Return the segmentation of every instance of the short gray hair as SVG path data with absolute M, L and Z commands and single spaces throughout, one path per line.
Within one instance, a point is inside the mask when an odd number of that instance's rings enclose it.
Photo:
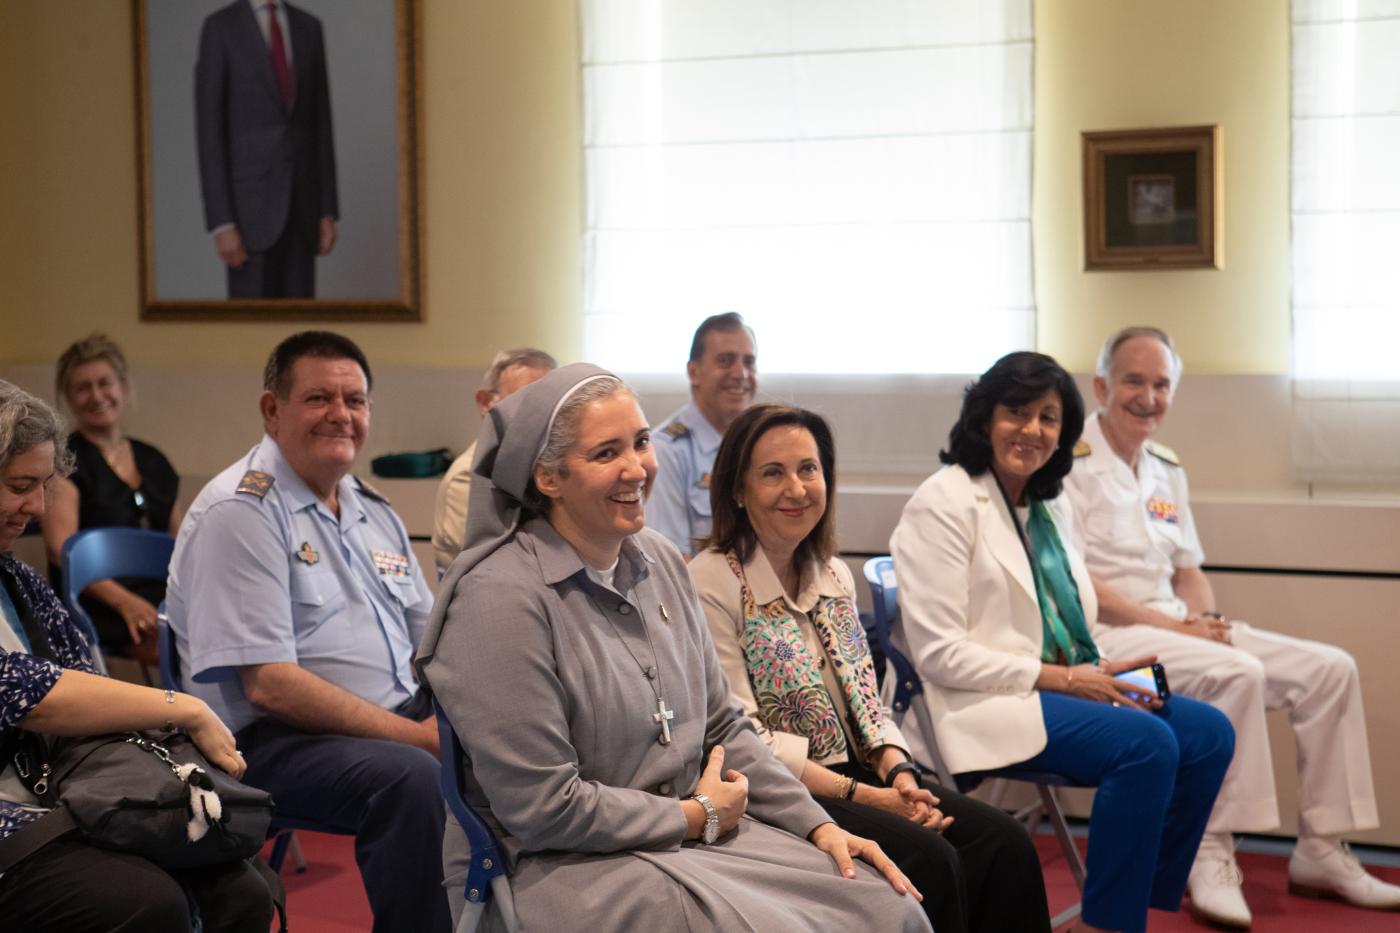
M 550 371 L 558 368 L 558 364 L 554 357 L 544 351 L 534 348 L 526 347 L 500 351 L 494 357 L 484 376 L 481 388 L 498 393 L 502 376 L 507 370 L 519 366 L 535 369 Z
M 45 442 L 52 442 L 54 446 L 54 470 L 59 475 L 67 475 L 72 471 L 73 457 L 66 443 L 68 433 L 65 423 L 55 409 L 39 398 L 8 382 L 0 379 L 0 470 L 6 469 L 14 458 Z
M 1159 328 L 1151 326 L 1130 326 L 1121 329 L 1113 334 L 1104 342 L 1098 355 L 1096 366 L 1096 375 L 1107 380 L 1110 374 L 1112 358 L 1116 351 L 1124 342 L 1137 337 L 1147 337 L 1155 339 L 1164 345 L 1168 350 L 1171 363 L 1173 384 L 1179 380 L 1183 367 L 1182 359 L 1175 349 L 1172 339 L 1166 332 Z
M 562 476 L 569 475 L 564 460 L 578 441 L 583 409 L 593 402 L 609 398 L 622 392 L 637 398 L 636 393 L 619 378 L 612 375 L 602 375 L 588 380 L 564 400 L 552 420 L 546 441 L 535 463 L 535 467 Z M 526 495 L 526 505 L 538 513 L 548 513 L 550 501 L 536 490 L 532 476 Z

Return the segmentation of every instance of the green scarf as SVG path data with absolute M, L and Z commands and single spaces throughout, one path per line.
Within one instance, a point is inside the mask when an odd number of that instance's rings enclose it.
M 1031 499 L 1027 531 L 1033 558 L 1031 565 L 1041 612 L 1044 632 L 1042 658 L 1045 662 L 1072 665 L 1098 662 L 1099 653 L 1087 628 L 1082 606 L 1066 553 L 1048 507 L 1044 501 Z

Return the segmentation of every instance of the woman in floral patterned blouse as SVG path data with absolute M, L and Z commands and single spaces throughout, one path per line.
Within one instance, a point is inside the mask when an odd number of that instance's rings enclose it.
M 876 840 L 925 895 L 924 908 L 938 933 L 1044 931 L 1050 928 L 1043 881 L 1035 850 L 1021 826 L 1002 812 L 923 779 L 909 760 L 906 742 L 880 702 L 868 646 L 855 607 L 852 573 L 835 555 L 833 500 L 835 492 L 834 444 L 828 424 L 817 414 L 777 404 L 750 407 L 726 432 L 711 477 L 713 532 L 706 549 L 688 565 L 734 696 L 771 747 L 843 829 Z
M 159 729 L 169 722 L 184 729 L 212 763 L 237 776 L 245 769 L 230 733 L 203 701 L 187 695 L 111 680 L 96 673 L 84 642 L 51 588 L 35 571 L 6 553 L 0 557 L 0 747 L 0 841 L 43 818 L 47 811 L 18 778 L 12 759 L 21 730 L 57 736 L 80 736 L 135 729 Z M 267 931 L 271 918 L 271 897 L 264 882 L 246 862 L 171 875 L 141 857 L 97 848 L 69 837 L 45 845 L 0 874 L 0 914 L 8 929 L 31 931 L 139 930 L 188 931 L 193 926 L 186 891 L 199 903 L 205 931 Z M 43 515 L 46 489 L 70 465 L 62 422 L 46 403 L 8 383 L 0 380 L 0 551 L 7 551 L 28 524 Z

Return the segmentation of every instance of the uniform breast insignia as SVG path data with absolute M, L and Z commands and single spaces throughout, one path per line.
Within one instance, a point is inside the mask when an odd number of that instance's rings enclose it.
M 696 482 L 695 487 L 699 489 L 709 490 L 711 483 L 711 474 L 708 472 L 704 472 Z
M 675 439 L 687 438 L 690 434 L 690 429 L 683 423 L 679 421 L 672 421 L 661 430 L 661 433 Z
M 387 497 L 373 486 L 356 476 L 355 481 L 359 490 L 369 498 L 387 505 L 391 504 Z
M 1080 439 L 1076 444 L 1073 450 L 1073 458 L 1081 458 L 1089 456 L 1092 452 L 1092 447 L 1086 440 Z
M 1145 449 L 1151 454 L 1161 460 L 1175 466 L 1180 466 L 1180 460 L 1177 454 L 1170 448 L 1164 445 L 1154 441 L 1148 441 L 1145 445 Z
M 1161 499 L 1157 497 L 1152 497 L 1147 501 L 1146 506 L 1151 519 L 1171 524 L 1179 524 L 1178 508 L 1176 503 Z
M 296 552 L 294 552 L 296 558 L 309 566 L 313 566 L 319 562 L 320 558 L 319 554 L 314 550 L 309 542 L 304 541 Z
M 386 550 L 372 549 L 371 556 L 374 564 L 380 575 L 386 577 L 405 578 L 410 576 L 410 561 L 406 555 Z
M 275 482 L 275 477 L 267 473 L 256 470 L 248 470 L 241 479 L 234 493 L 251 495 L 260 499 L 264 498 Z

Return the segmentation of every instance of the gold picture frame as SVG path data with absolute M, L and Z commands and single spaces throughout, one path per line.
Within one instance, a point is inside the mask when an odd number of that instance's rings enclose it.
M 314 176 L 305 174 L 299 160 L 293 173 L 297 186 L 312 176 L 319 197 L 327 161 L 335 223 L 332 250 L 312 262 L 312 297 L 238 297 L 213 238 L 219 222 L 211 222 L 212 184 L 210 127 L 235 126 L 225 109 L 222 122 L 206 116 L 209 100 L 229 101 L 234 93 L 277 95 L 275 65 L 265 60 L 266 82 L 248 81 L 252 27 L 263 27 L 263 53 L 272 48 L 265 25 L 238 7 L 244 0 L 132 0 L 137 79 L 140 278 L 140 317 L 147 321 L 422 321 L 424 317 L 424 222 L 421 107 L 421 0 L 298 0 L 280 5 L 287 28 L 292 88 L 287 123 L 301 120 L 302 96 L 311 108 L 311 87 L 327 87 L 329 133 L 314 138 L 334 140 L 329 158 L 317 150 Z M 241 175 L 223 183 L 249 204 L 247 158 Z M 208 89 L 211 58 L 230 76 L 214 93 Z M 230 130 L 218 139 L 227 147 L 226 164 L 244 156 Z M 303 204 L 294 188 L 286 216 L 290 219 Z M 289 131 L 274 147 L 301 142 L 295 131 Z M 245 55 L 240 73 L 227 64 L 236 53 Z M 244 102 L 238 105 L 266 107 L 266 101 Z M 312 251 L 325 243 L 323 227 Z
M 1083 157 L 1085 270 L 1126 270 L 1223 268 L 1223 145 L 1221 129 L 1217 124 L 1157 129 L 1083 132 L 1082 137 Z

